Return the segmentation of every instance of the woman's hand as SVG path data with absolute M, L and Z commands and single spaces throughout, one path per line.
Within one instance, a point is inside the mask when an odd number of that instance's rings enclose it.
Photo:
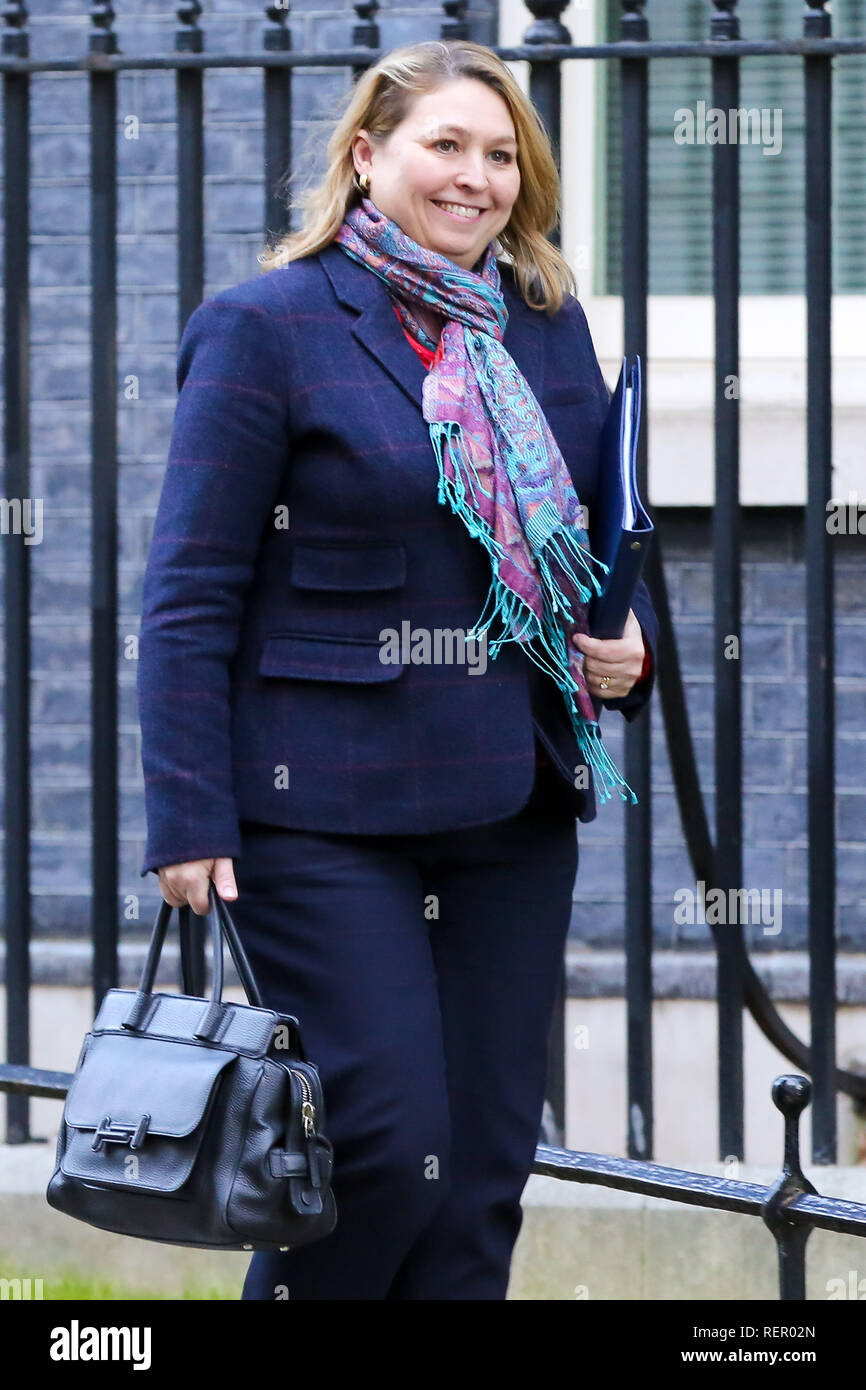
M 210 909 L 209 894 L 209 884 L 212 878 L 216 890 L 222 899 L 234 901 L 238 894 L 233 868 L 233 859 L 226 857 L 184 862 L 160 867 L 158 871 L 159 884 L 165 901 L 173 907 L 182 907 L 188 903 L 194 912 L 201 916 L 206 916 Z
M 582 633 L 574 633 L 572 641 L 584 654 L 584 672 L 587 688 L 592 696 L 603 700 L 621 698 L 628 694 L 641 674 L 645 652 L 642 630 L 634 612 L 630 608 L 623 635 L 620 639 L 597 639 Z

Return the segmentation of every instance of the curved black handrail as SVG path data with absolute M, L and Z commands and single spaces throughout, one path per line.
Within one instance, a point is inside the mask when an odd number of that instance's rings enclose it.
M 658 620 L 658 658 L 657 675 L 667 746 L 683 833 L 696 878 L 709 883 L 715 882 L 716 854 L 710 831 L 698 774 L 662 558 L 660 537 L 656 531 L 646 562 L 646 581 Z M 811 1049 L 791 1029 L 780 1016 L 750 960 L 743 936 L 741 923 L 737 921 L 724 926 L 742 958 L 745 1001 L 752 1017 L 765 1036 L 782 1054 L 806 1073 L 810 1072 Z M 839 1090 L 859 1100 L 866 1100 L 866 1076 L 836 1067 L 835 1083 Z M 708 923 L 718 949 L 719 943 L 719 924 Z

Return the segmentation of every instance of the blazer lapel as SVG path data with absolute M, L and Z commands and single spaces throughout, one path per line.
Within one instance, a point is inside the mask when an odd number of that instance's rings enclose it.
M 358 316 L 351 326 L 352 333 L 422 412 L 422 389 L 427 370 L 407 339 L 395 312 L 383 281 L 371 271 L 347 255 L 337 243 L 331 243 L 316 254 L 340 302 L 358 311 Z M 502 285 L 508 316 L 503 343 L 539 400 L 543 382 L 542 313 L 528 308 L 516 287 L 503 274 Z

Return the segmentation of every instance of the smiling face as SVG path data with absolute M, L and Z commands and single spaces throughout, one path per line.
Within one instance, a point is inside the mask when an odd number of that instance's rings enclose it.
M 363 129 L 356 134 L 352 149 L 357 174 L 368 173 L 371 180 L 366 194 L 383 214 L 421 245 L 471 270 L 489 243 L 506 227 L 520 187 L 515 128 L 506 102 L 484 82 L 473 78 L 458 78 L 415 99 L 405 120 L 383 141 L 372 143 Z

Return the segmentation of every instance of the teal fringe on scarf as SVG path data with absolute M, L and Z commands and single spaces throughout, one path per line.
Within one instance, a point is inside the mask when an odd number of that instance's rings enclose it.
M 468 637 L 478 640 L 499 618 L 499 629 L 487 648 L 491 659 L 495 659 L 504 643 L 519 641 L 530 659 L 554 680 L 563 695 L 583 760 L 595 773 L 599 800 L 607 802 L 613 790 L 636 805 L 639 800 L 614 763 L 604 745 L 599 724 L 582 718 L 573 697 L 578 689 L 570 670 L 565 635 L 555 616 L 560 611 L 573 622 L 572 608 L 550 571 L 550 557 L 554 557 L 574 587 L 583 604 L 602 588 L 591 566 L 596 565 L 607 575 L 608 567 L 589 552 L 554 516 L 555 530 L 544 529 L 544 517 L 534 518 L 535 528 L 525 528 L 538 566 L 544 603 L 542 620 L 501 578 L 498 561 L 505 555 L 486 522 L 469 505 L 463 479 L 464 473 L 474 499 L 476 487 L 489 497 L 463 445 L 461 426 L 455 421 L 430 422 L 429 430 L 438 468 L 437 502 L 450 505 L 472 535 L 483 543 L 491 558 L 492 582 L 481 612 Z M 454 465 L 454 480 L 446 477 L 442 445 L 446 442 Z M 592 590 L 577 577 L 575 565 L 588 577 Z M 491 599 L 493 610 L 484 617 Z M 539 641 L 540 651 L 532 645 Z M 566 551 L 574 557 L 570 563 Z

